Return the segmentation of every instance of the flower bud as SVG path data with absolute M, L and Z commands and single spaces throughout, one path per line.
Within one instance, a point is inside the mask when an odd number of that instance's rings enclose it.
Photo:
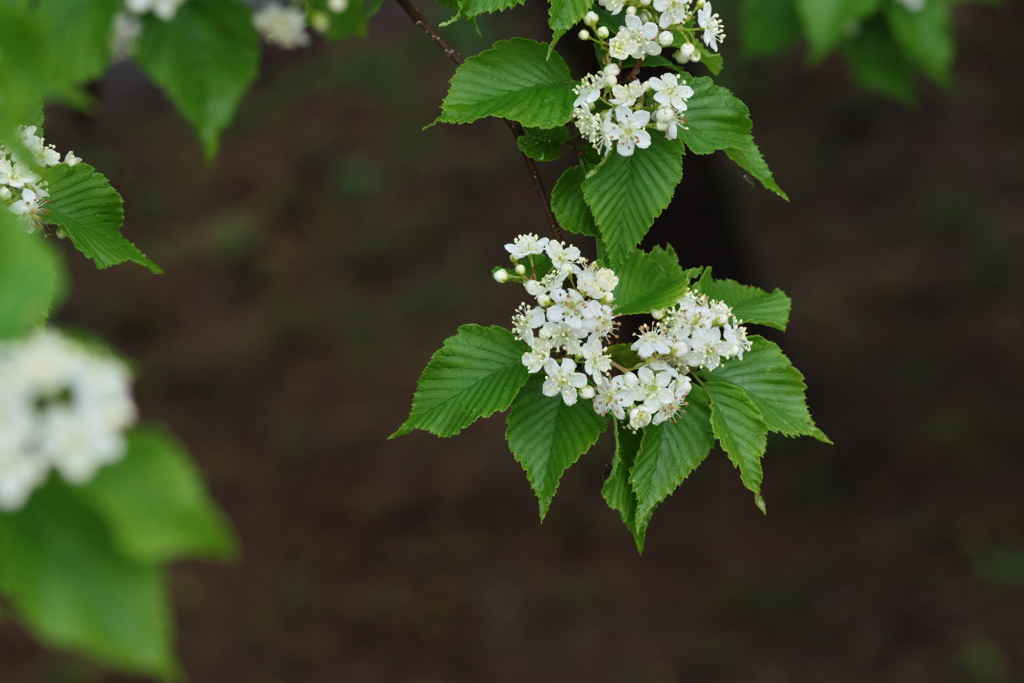
M 592 27 L 596 25 L 599 19 L 598 15 L 594 11 L 590 11 L 583 17 L 583 23 L 587 25 Z
M 494 280 L 499 283 L 504 283 L 508 281 L 510 276 L 508 272 L 504 269 L 499 269 L 493 272 Z
M 516 274 L 520 275 L 524 275 L 526 271 L 526 267 L 522 264 L 518 264 L 515 266 L 515 270 Z
M 580 40 L 585 41 L 589 40 L 591 36 L 588 30 L 584 29 L 579 32 L 578 36 Z
M 344 12 L 347 8 L 350 0 L 328 0 L 327 6 L 330 11 L 335 13 L 339 13 Z
M 664 309 L 657 309 L 651 312 L 651 316 L 656 320 L 662 320 L 665 315 Z
M 666 47 L 670 47 L 674 39 L 673 34 L 669 31 L 662 31 L 658 37 L 658 42 L 661 46 Z
M 701 59 L 701 53 L 699 50 L 695 50 L 691 57 L 690 58 L 691 61 L 695 63 L 699 62 Z
M 600 300 L 601 303 L 607 305 L 611 305 L 614 300 L 614 294 L 611 292 L 607 292 Z
M 538 303 L 541 307 L 546 308 L 550 307 L 554 303 L 550 296 L 546 294 L 541 294 L 537 299 Z
M 616 63 L 612 63 L 604 66 L 604 73 L 609 76 L 618 76 L 620 72 L 620 68 Z
M 331 21 L 330 17 L 327 13 L 318 11 L 311 14 L 310 21 L 311 26 L 318 32 L 322 34 L 327 32 L 330 27 Z
M 636 7 L 632 6 L 627 6 L 625 11 L 627 15 L 634 15 L 638 12 L 637 11 Z
M 590 399 L 594 398 L 595 394 L 595 389 L 591 386 L 587 385 L 579 390 L 578 394 L 580 398 L 585 399 Z
M 596 29 L 597 36 L 601 39 L 605 39 L 609 37 L 610 33 L 609 28 L 602 26 Z

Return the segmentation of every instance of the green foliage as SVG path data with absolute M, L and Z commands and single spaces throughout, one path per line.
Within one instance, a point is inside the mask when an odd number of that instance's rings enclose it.
M 539 374 L 531 376 L 514 401 L 508 416 L 506 438 L 516 459 L 523 467 L 538 499 L 541 519 L 545 517 L 563 472 L 594 444 L 607 426 L 607 419 L 596 414 L 590 401 L 581 399 L 571 406 L 566 405 L 561 398 L 545 396 L 541 391 L 545 377 Z
M 693 277 L 697 275 L 699 269 L 683 270 L 679 264 L 677 256 L 672 246 L 664 247 L 654 247 L 649 253 L 635 249 L 616 271 L 620 281 L 615 291 L 617 312 L 622 315 L 646 313 L 673 305 L 687 290 Z
M 598 237 L 599 233 L 590 209 L 585 200 L 582 187 L 587 171 L 586 167 L 581 165 L 574 165 L 564 171 L 552 190 L 551 197 L 551 205 L 553 213 L 561 226 L 567 231 L 585 236 Z
M 914 89 L 914 72 L 910 62 L 898 45 L 881 17 L 877 17 L 863 25 L 858 34 L 844 45 L 843 51 L 855 77 L 863 86 L 886 95 L 906 105 L 913 104 L 915 100 Z
M 306 0 L 306 15 L 312 23 L 314 15 L 318 13 L 329 18 L 328 30 L 323 35 L 329 40 L 340 40 L 351 37 L 365 37 L 367 33 L 367 22 L 378 12 L 383 0 L 350 0 L 345 12 L 339 13 L 332 12 L 328 9 L 327 0 Z
M 156 273 L 162 273 L 161 269 L 121 235 L 120 230 L 124 220 L 123 201 L 119 193 L 112 188 L 105 177 L 88 164 L 79 163 L 74 166 L 58 164 L 43 171 L 42 176 L 49 184 L 50 197 L 46 207 L 48 211 L 47 220 L 64 231 L 78 250 L 93 260 L 100 269 L 128 261 L 137 263 Z
M 886 18 L 893 37 L 907 57 L 938 83 L 945 85 L 949 83 L 955 50 L 955 45 L 950 8 L 944 3 L 937 0 L 929 1 L 919 12 L 911 12 L 905 7 L 894 2 L 887 8 Z
M 141 427 L 129 433 L 127 452 L 120 463 L 102 469 L 91 481 L 73 490 L 101 516 L 111 532 L 111 540 L 121 555 L 136 563 L 156 565 L 189 557 L 231 558 L 235 551 L 235 542 L 226 520 L 206 492 L 200 474 L 182 446 L 166 431 L 153 427 Z
M 527 372 L 522 363 L 522 354 L 529 349 L 507 330 L 496 326 L 486 328 L 476 325 L 463 325 L 457 335 L 446 340 L 442 348 L 433 356 L 419 379 L 410 416 L 391 438 L 409 433 L 414 429 L 421 429 L 439 436 L 453 436 L 477 419 L 507 409 L 527 378 Z
M 498 41 L 492 48 L 469 58 L 456 71 L 452 77 L 449 91 L 442 104 L 442 112 L 437 121 L 448 123 L 467 123 L 490 116 L 515 120 L 528 127 L 553 128 L 569 122 L 574 96 L 572 90 L 575 84 L 563 59 L 558 54 L 552 54 L 548 60 L 548 47 L 542 43 L 522 38 Z
M 214 156 L 218 148 L 221 131 L 228 125 L 243 95 L 256 76 L 259 56 L 259 40 L 252 22 L 252 11 L 240 0 L 190 0 L 181 6 L 172 21 L 163 21 L 151 14 L 144 16 L 144 30 L 139 42 L 136 60 L 149 77 L 162 88 L 193 127 L 201 140 L 207 157 Z
M 711 381 L 702 383 L 711 399 L 711 425 L 715 436 L 730 459 L 739 470 L 743 484 L 754 493 L 756 505 L 765 513 L 766 509 L 760 493 L 762 474 L 760 460 L 766 449 L 768 428 L 759 411 L 741 387 L 734 384 Z
M 806 387 L 803 376 L 782 353 L 776 344 L 756 335 L 751 338 L 753 346 L 744 356 L 742 361 L 735 359 L 727 361 L 712 373 L 702 373 L 702 377 L 713 378 L 716 382 L 732 384 L 742 389 L 761 415 L 770 431 L 789 436 L 807 435 L 826 443 L 832 443 L 815 425 L 808 411 L 805 396 Z
M 638 550 L 642 552 L 645 538 L 644 533 L 637 533 L 636 524 L 637 496 L 631 484 L 630 477 L 644 434 L 632 431 L 624 424 L 615 421 L 613 425 L 615 437 L 615 452 L 601 492 L 605 501 L 610 508 L 619 512 L 622 521 L 632 534 Z
M 0 2 L 0 96 L 0 140 L 17 141 L 16 128 L 32 118 L 38 110 L 41 99 L 57 90 L 57 83 L 53 81 L 46 57 L 47 53 L 43 30 L 36 19 L 23 9 Z
M 770 293 L 755 287 L 744 285 L 728 279 L 716 280 L 711 277 L 711 269 L 707 268 L 696 285 L 696 289 L 714 299 L 723 301 L 731 307 L 736 317 L 745 322 L 765 325 L 782 331 L 786 329 L 791 307 L 791 300 L 781 290 L 777 289 Z
M 695 93 L 689 101 L 687 129 L 680 131 L 679 136 L 689 149 L 697 154 L 708 154 L 717 150 L 725 150 L 728 156 L 741 167 L 762 183 L 764 187 L 787 199 L 786 195 L 775 182 L 752 137 L 752 125 L 747 107 L 727 89 L 714 85 L 710 78 L 700 77 L 689 82 Z
M 19 617 L 35 635 L 51 646 L 76 650 L 116 668 L 165 679 L 177 678 L 178 669 L 172 650 L 172 626 L 162 568 L 133 562 L 119 554 L 104 523 L 87 505 L 77 499 L 61 481 L 53 476 L 48 485 L 37 491 L 23 508 L 13 513 L 0 513 L 0 587 Z
M 637 503 L 634 525 L 631 529 L 639 549 L 642 553 L 646 529 L 656 507 L 682 483 L 688 475 L 701 464 L 714 444 L 714 439 L 709 422 L 710 414 L 707 395 L 700 387 L 693 387 L 687 398 L 687 408 L 675 421 L 650 426 L 644 429 L 642 443 L 630 473 L 631 486 L 636 495 Z
M 47 54 L 53 70 L 71 83 L 82 83 L 98 77 L 105 71 L 110 61 L 110 46 L 114 17 L 123 4 L 117 0 L 40 0 L 38 7 L 39 17 L 47 28 Z
M 829 51 L 838 46 L 844 36 L 852 29 L 856 29 L 860 22 L 877 11 L 884 0 L 796 0 L 797 9 L 807 37 L 810 43 L 812 61 L 821 61 Z
M 580 22 L 593 5 L 592 0 L 550 0 L 548 23 L 553 32 L 552 45 L 573 26 Z
M 21 224 L 8 212 L 0 210 L 0 339 L 19 337 L 31 328 L 43 322 L 49 310 L 56 302 L 63 288 L 65 278 L 62 266 L 49 247 L 39 235 L 26 234 Z
M 610 263 L 618 264 L 629 256 L 631 250 L 639 244 L 650 228 L 655 218 L 667 207 L 682 176 L 682 145 L 677 141 L 670 141 L 661 135 L 653 135 L 650 148 L 635 151 L 632 156 L 623 156 L 613 152 L 607 155 L 595 169 L 589 173 L 582 186 L 584 197 L 594 216 Z
M 570 134 L 566 126 L 558 126 L 553 128 L 529 128 L 525 130 L 525 134 L 517 137 L 517 144 L 520 150 L 529 157 L 546 162 L 554 161 L 561 157 L 561 147 L 569 140 Z
M 771 55 L 785 51 L 800 39 L 800 21 L 794 0 L 744 0 L 739 7 L 740 37 L 740 50 L 745 57 L 754 58 Z

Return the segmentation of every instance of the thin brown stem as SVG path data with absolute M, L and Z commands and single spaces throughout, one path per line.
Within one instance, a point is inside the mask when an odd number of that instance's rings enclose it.
M 465 61 L 455 48 L 442 37 L 435 27 L 430 24 L 419 10 L 408 0 L 396 0 L 417 27 L 424 31 L 444 52 L 456 65 L 462 65 Z M 523 158 L 548 221 L 550 229 L 556 240 L 562 239 L 557 221 L 552 211 L 549 197 L 534 159 L 522 153 Z M 518 122 L 504 119 L 513 135 L 517 139 L 524 134 L 523 127 Z

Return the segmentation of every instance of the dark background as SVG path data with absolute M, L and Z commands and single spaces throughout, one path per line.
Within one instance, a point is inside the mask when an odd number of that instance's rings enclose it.
M 520 232 L 544 232 L 542 215 L 511 137 L 498 121 L 420 130 L 436 113 L 453 66 L 393 5 L 370 24 L 374 39 L 266 55 L 261 80 L 246 98 L 214 164 L 204 165 L 198 143 L 161 94 L 125 65 L 99 86 L 96 117 L 50 110 L 46 137 L 105 172 L 126 199 L 126 234 L 167 271 L 156 277 L 131 264 L 100 272 L 64 245 L 76 287 L 58 320 L 94 330 L 140 363 L 136 393 L 143 417 L 168 424 L 189 446 L 240 535 L 244 551 L 237 564 L 183 563 L 170 572 L 183 666 L 194 683 L 508 681 L 821 683 L 1024 681 L 1024 474 L 1020 433 L 1024 286 L 1023 7 L 960 7 L 955 84 L 946 92 L 922 81 L 919 106 L 908 110 L 853 86 L 837 58 L 812 71 L 799 53 L 743 64 L 730 31 L 723 79 L 752 109 L 756 139 L 792 203 L 750 186 L 723 154 L 704 163 L 687 156 L 680 192 L 653 235 L 674 242 L 685 265 L 715 264 L 716 273 L 787 292 L 795 302 L 790 329 L 777 339 L 808 379 L 811 412 L 837 445 L 772 437 L 764 464 L 768 516 L 762 516 L 725 456 L 717 451 L 654 515 L 643 557 L 600 494 L 602 466 L 612 457 L 608 435 L 566 475 L 543 525 L 524 474 L 505 447 L 501 417 L 485 421 L 446 441 L 421 433 L 386 441 L 406 416 L 417 376 L 435 349 L 464 322 L 506 325 L 522 290 L 492 283 L 490 268 L 505 262 L 503 244 Z M 10 622 L 0 625 L 0 680 L 6 682 L 113 683 L 135 679 L 104 672 L 72 655 L 47 653 Z M 456 25 L 447 34 L 468 55 L 490 44 L 498 22 L 483 19 L 483 37 Z M 519 11 L 520 29 L 546 40 L 542 16 Z

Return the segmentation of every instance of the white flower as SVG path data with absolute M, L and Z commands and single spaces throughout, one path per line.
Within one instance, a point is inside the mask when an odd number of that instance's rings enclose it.
M 633 112 L 625 107 L 619 107 L 614 110 L 617 123 L 609 132 L 609 138 L 615 141 L 617 152 L 623 156 L 632 156 L 635 146 L 643 149 L 649 147 L 651 143 L 650 134 L 645 130 L 650 118 L 650 112 L 643 110 Z
M 664 335 L 660 327 L 656 326 L 655 328 L 646 330 L 638 336 L 637 341 L 632 344 L 630 348 L 635 351 L 642 358 L 647 358 L 656 353 L 661 354 L 669 354 L 671 351 L 668 339 Z
M 624 6 L 624 0 L 598 0 L 599 4 L 608 10 L 613 16 L 619 14 L 622 10 Z
M 584 367 L 584 371 L 591 376 L 597 376 L 607 374 L 611 369 L 611 358 L 606 354 L 598 336 L 591 336 L 582 348 L 582 355 L 585 360 Z
M 349 4 L 349 0 L 328 0 L 327 6 L 330 12 L 337 13 L 342 13 L 347 9 Z
M 636 15 L 626 15 L 624 28 L 620 30 L 620 36 L 624 30 L 627 34 L 626 39 L 627 48 L 631 48 L 629 55 L 635 59 L 642 59 L 647 55 L 655 56 L 661 54 L 662 46 L 656 41 L 659 33 L 658 26 L 652 22 L 645 22 Z
M 523 234 L 516 237 L 511 244 L 506 244 L 505 249 L 509 252 L 513 259 L 519 260 L 525 258 L 529 255 L 543 253 L 548 242 L 548 238 L 541 238 L 534 234 Z
M 554 269 L 559 272 L 571 272 L 571 266 L 579 261 L 581 257 L 581 251 L 576 247 L 571 245 L 567 246 L 562 242 L 557 242 L 553 240 L 549 240 L 546 245 L 545 250 L 546 254 L 551 258 Z
M 126 9 L 136 14 L 143 14 L 151 10 L 160 19 L 166 21 L 172 20 L 175 16 L 179 8 L 186 0 L 125 0 L 125 5 Z
M 0 343 L 0 508 L 15 509 L 23 504 L 33 488 L 43 481 L 51 468 L 55 468 L 71 483 L 83 483 L 92 478 L 98 468 L 122 457 L 125 445 L 123 431 L 135 422 L 136 412 L 130 393 L 130 375 L 126 366 L 114 357 L 98 354 L 52 330 L 40 330 L 24 339 Z
M 632 81 L 626 84 L 618 85 L 613 86 L 610 101 L 611 104 L 618 106 L 632 107 L 636 101 L 645 91 L 644 84 L 638 81 Z
M 292 49 L 308 46 L 312 40 L 305 30 L 305 17 L 303 11 L 296 7 L 286 7 L 271 1 L 254 13 L 253 24 L 267 43 L 287 49 Z
M 709 1 L 698 12 L 698 25 L 705 30 L 702 38 L 706 45 L 713 50 L 717 50 L 718 43 L 724 40 L 725 36 L 724 29 L 722 25 L 718 13 L 712 14 L 712 7 Z
M 573 104 L 574 107 L 586 107 L 597 100 L 600 97 L 606 76 L 602 73 L 584 75 L 579 86 L 574 87 L 573 92 L 578 95 Z
M 544 395 L 552 397 L 560 393 L 565 404 L 570 406 L 576 403 L 578 390 L 587 385 L 587 379 L 584 374 L 576 372 L 577 368 L 576 363 L 567 358 L 563 358 L 560 366 L 555 359 L 548 359 L 543 366 L 548 378 L 544 382 L 542 389 Z
M 686 85 L 685 81 L 680 82 L 675 74 L 667 73 L 659 77 L 653 77 L 648 81 L 651 89 L 655 91 L 653 99 L 660 104 L 670 106 L 680 112 L 687 110 L 686 100 L 693 96 L 694 92 L 690 86 Z
M 653 5 L 655 9 L 662 13 L 658 23 L 661 28 L 667 28 L 676 24 L 682 24 L 686 22 L 690 4 L 690 0 L 654 0 Z
M 126 60 L 133 54 L 137 40 L 142 32 L 142 24 L 137 16 L 124 12 L 119 12 L 115 17 L 110 42 L 110 50 L 113 61 L 117 62 Z

